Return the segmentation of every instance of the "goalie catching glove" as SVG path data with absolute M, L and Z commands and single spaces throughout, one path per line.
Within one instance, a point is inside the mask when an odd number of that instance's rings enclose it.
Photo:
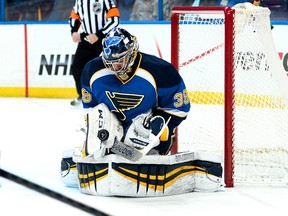
M 166 141 L 164 140 L 168 138 L 168 130 L 169 132 L 167 125 L 165 125 L 165 119 L 161 116 L 156 116 L 152 117 L 152 113 L 148 112 L 140 115 L 133 119 L 129 127 L 128 128 L 124 138 L 124 143 L 128 145 L 132 146 L 136 148 L 141 149 L 145 148 L 148 144 L 152 144 L 152 149 L 160 144 L 160 140 Z M 160 139 L 159 138 L 160 135 Z
M 106 153 L 106 149 L 110 149 L 113 146 L 115 139 L 120 140 L 123 136 L 123 128 L 122 126 L 116 117 L 108 108 L 105 104 L 102 103 L 89 110 L 86 116 L 87 132 L 87 136 L 84 148 L 85 151 L 83 156 L 94 155 L 94 159 L 95 158 L 103 157 Z

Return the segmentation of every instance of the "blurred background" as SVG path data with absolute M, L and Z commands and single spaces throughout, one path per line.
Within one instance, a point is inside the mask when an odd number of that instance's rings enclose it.
M 1 0 L 0 7 L 0 21 L 67 21 L 69 18 L 71 10 L 74 4 L 74 0 Z M 227 0 L 114 0 L 117 2 L 121 15 L 121 21 L 136 20 L 149 20 L 154 21 L 169 20 L 171 9 L 175 6 L 232 6 L 235 4 L 243 2 L 249 2 L 253 3 L 253 0 L 243 1 L 235 0 L 231 1 Z M 262 6 L 268 7 L 271 11 L 271 21 L 283 21 L 288 20 L 288 12 L 287 8 L 288 0 L 262 0 L 261 2 Z

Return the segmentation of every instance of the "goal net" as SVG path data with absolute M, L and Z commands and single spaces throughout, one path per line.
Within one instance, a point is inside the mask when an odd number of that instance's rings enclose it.
M 288 97 L 288 78 L 282 66 L 273 42 L 270 19 L 270 12 L 268 8 L 254 6 L 250 3 L 237 4 L 234 8 L 224 7 L 173 7 L 171 21 L 171 62 L 178 69 L 186 84 L 191 102 L 191 110 L 188 117 L 178 128 L 178 140 L 173 152 L 192 151 L 214 152 L 223 156 L 224 174 L 224 180 L 227 187 L 231 187 L 235 184 L 258 184 L 262 183 L 266 185 L 278 184 L 288 184 Z

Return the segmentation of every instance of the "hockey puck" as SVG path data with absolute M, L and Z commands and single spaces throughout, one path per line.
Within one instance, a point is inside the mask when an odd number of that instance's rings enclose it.
M 109 132 L 107 130 L 103 129 L 102 129 L 98 131 L 98 135 L 97 135 L 100 140 L 103 141 L 107 140 L 109 136 Z

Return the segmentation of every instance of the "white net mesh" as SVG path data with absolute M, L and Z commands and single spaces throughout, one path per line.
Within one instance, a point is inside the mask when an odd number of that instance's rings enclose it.
M 288 156 L 288 78 L 282 66 L 273 42 L 270 25 L 270 11 L 266 8 L 253 6 L 252 4 L 247 3 L 235 6 L 234 53 L 234 106 L 233 122 L 234 130 L 233 144 L 234 152 L 233 156 L 234 162 L 234 183 L 263 183 L 267 184 L 282 183 L 287 184 Z M 178 131 L 178 151 L 206 151 L 218 153 L 223 155 L 224 151 L 224 78 L 225 16 L 223 11 L 192 11 L 179 14 L 179 70 L 186 83 L 191 101 L 191 110 L 187 120 L 183 122 Z

